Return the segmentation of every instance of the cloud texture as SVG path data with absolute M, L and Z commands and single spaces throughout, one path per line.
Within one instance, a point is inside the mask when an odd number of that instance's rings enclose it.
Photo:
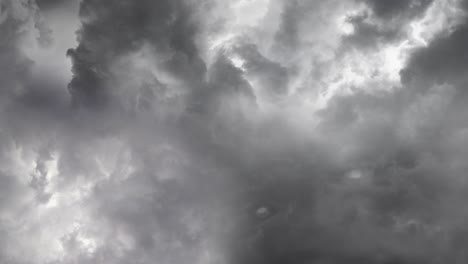
M 468 115 L 466 84 L 468 28 L 466 0 L 336 0 L 318 1 L 296 0 L 66 0 L 4 0 L 0 2 L 0 244 L 0 264 L 127 263 L 271 264 L 276 263 L 384 264 L 397 263 L 466 263 L 468 259 L 467 199 Z

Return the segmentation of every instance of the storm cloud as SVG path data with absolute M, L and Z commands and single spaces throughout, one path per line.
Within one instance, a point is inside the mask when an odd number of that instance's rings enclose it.
M 468 259 L 467 198 L 468 118 L 466 83 L 468 28 L 466 1 L 456 0 L 329 0 L 325 1 L 287 0 L 138 0 L 2 0 L 0 10 L 0 263 L 17 264 L 109 263 L 257 263 L 382 263 L 466 263 Z

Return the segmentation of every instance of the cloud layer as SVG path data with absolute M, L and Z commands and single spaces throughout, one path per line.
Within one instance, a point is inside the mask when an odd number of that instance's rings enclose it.
M 467 63 L 467 2 L 459 0 L 329 0 L 325 1 L 281 0 L 140 0 L 106 0 L 58 1 L 3 0 L 0 9 L 0 263 L 13 264 L 110 263 L 334 263 L 467 263 L 468 237 L 466 203 L 467 182 L 468 116 L 465 70 Z

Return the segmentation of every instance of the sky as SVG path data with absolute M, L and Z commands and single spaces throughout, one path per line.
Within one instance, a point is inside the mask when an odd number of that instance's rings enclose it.
M 0 263 L 9 264 L 285 264 L 468 264 L 468 103 L 468 51 L 468 1 L 460 0 L 0 0 Z

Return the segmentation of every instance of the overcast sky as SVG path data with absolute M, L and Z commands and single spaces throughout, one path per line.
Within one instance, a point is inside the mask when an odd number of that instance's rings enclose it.
M 59 0 L 0 0 L 0 263 L 5 264 L 443 264 L 468 264 L 468 66 L 468 0 Z

